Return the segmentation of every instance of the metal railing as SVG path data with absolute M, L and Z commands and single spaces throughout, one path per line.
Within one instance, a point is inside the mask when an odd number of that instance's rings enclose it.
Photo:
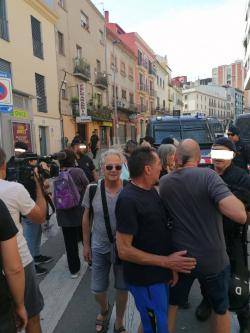
M 91 71 L 90 64 L 83 58 L 75 58 L 73 59 L 74 65 L 74 75 L 78 75 L 87 80 L 90 80 L 91 76 Z
M 95 81 L 95 85 L 103 89 L 109 88 L 108 87 L 108 81 L 107 74 L 103 72 L 97 72 Z

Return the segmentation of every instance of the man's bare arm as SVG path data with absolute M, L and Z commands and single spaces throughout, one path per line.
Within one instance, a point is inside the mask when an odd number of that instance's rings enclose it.
M 35 206 L 27 216 L 31 221 L 37 224 L 41 224 L 45 222 L 46 216 L 46 212 L 47 208 L 46 201 L 43 194 L 40 183 L 39 182 L 35 176 L 36 186 L 36 204 Z
M 231 195 L 219 201 L 219 209 L 222 214 L 237 223 L 241 224 L 245 224 L 247 219 L 247 215 L 246 212 L 245 207 L 242 202 L 233 195 Z
M 124 234 L 117 232 L 116 236 L 116 240 L 118 252 L 120 259 L 131 262 L 141 265 L 147 265 L 158 266 L 164 268 L 169 269 L 180 272 L 186 273 L 190 273 L 192 269 L 196 267 L 196 261 L 194 258 L 190 258 L 186 257 L 187 251 L 182 251 L 174 253 L 168 256 L 163 256 L 151 254 L 136 248 L 132 245 L 133 237 L 134 236 L 130 235 Z

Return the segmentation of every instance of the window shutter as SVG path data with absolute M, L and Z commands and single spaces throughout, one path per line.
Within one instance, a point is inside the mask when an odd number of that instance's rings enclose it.
M 44 76 L 40 75 L 36 73 L 35 76 L 36 85 L 37 103 L 38 112 L 47 112 L 47 101 L 45 91 L 45 80 Z
M 11 74 L 11 69 L 10 62 L 6 61 L 2 59 L 0 59 L 0 72 L 5 72 L 6 74 L 6 72 Z
M 43 47 L 41 35 L 41 24 L 37 19 L 32 16 L 31 17 L 31 25 L 32 31 L 33 49 L 33 53 L 35 56 L 40 58 L 43 59 Z

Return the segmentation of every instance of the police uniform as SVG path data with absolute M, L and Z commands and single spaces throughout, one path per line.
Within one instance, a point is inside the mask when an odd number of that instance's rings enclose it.
M 234 165 L 246 170 L 248 170 L 248 164 L 250 164 L 250 149 L 249 145 L 245 144 L 240 139 L 239 141 L 235 143 L 236 149 L 236 155 L 233 161 Z
M 243 192 L 245 190 L 250 191 L 250 177 L 246 171 L 238 167 L 233 164 L 231 164 L 225 171 L 221 177 L 224 181 L 232 190 L 238 189 L 239 193 L 241 188 Z M 237 233 L 237 228 L 240 228 L 240 225 L 238 225 L 228 219 L 224 217 L 224 231 L 228 254 L 231 261 L 235 259 L 230 256 L 231 252 L 231 245 L 233 244 L 233 240 L 235 233 L 235 229 Z M 250 333 L 250 310 L 249 305 L 237 313 L 238 320 L 241 328 L 248 329 Z M 242 244 L 242 248 L 244 248 L 244 244 Z M 243 255 L 247 256 L 247 253 L 243 254 Z

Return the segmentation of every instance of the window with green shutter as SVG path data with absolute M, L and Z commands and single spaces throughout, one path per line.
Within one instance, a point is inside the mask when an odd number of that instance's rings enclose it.
M 36 92 L 37 102 L 37 106 L 38 112 L 42 112 L 46 113 L 47 111 L 47 101 L 45 89 L 45 77 L 39 74 L 35 73 Z
M 37 19 L 32 16 L 31 17 L 31 24 L 32 34 L 33 48 L 33 52 L 34 56 L 39 57 L 37 58 L 43 59 L 43 47 L 41 31 L 41 24 Z

